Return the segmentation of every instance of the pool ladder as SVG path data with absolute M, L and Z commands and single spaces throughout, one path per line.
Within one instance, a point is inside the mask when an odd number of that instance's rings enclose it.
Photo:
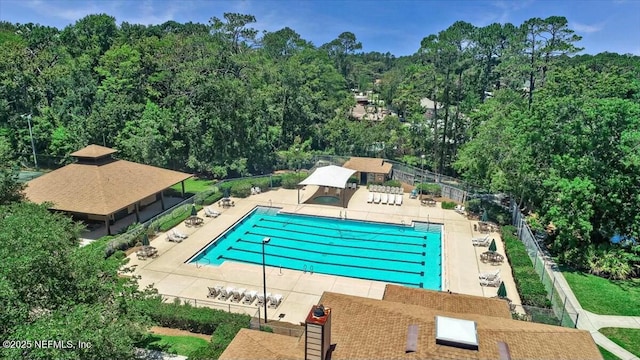
M 203 267 L 205 265 L 201 265 L 199 260 L 197 263 L 196 261 L 196 267 L 199 268 Z M 202 259 L 202 260 L 206 261 L 206 265 L 211 265 L 211 264 L 210 260 L 205 258 L 206 259 Z
M 303 272 L 305 275 L 308 271 L 311 274 L 313 274 L 313 265 L 310 265 L 309 269 L 305 263 L 303 266 Z

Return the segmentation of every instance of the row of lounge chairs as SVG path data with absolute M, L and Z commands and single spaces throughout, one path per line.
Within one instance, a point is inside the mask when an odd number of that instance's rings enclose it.
M 224 287 L 220 285 L 213 287 L 208 287 L 208 293 L 207 297 L 217 299 L 224 301 L 228 300 L 246 305 L 250 305 L 255 302 L 255 306 L 264 306 L 265 302 L 265 298 L 263 294 L 258 294 L 258 292 L 254 290 L 249 291 L 244 288 Z M 275 294 L 267 293 L 266 304 L 271 308 L 277 308 L 281 303 L 284 297 L 280 294 Z
M 380 185 L 370 185 L 369 187 L 369 191 L 372 192 L 376 192 L 394 194 L 402 194 L 403 192 L 402 188 L 400 187 L 395 187 Z
M 175 242 L 179 243 L 183 241 L 184 239 L 188 238 L 188 235 L 175 228 L 173 229 L 168 231 L 167 234 L 167 241 Z
M 403 199 L 403 192 L 401 188 L 397 187 L 380 186 L 376 185 L 372 185 L 369 189 L 369 192 L 367 200 L 368 203 L 379 203 L 393 205 L 402 205 Z
M 252 187 L 251 190 L 251 195 L 256 195 L 261 193 L 261 191 L 260 187 L 255 186 L 257 187 Z

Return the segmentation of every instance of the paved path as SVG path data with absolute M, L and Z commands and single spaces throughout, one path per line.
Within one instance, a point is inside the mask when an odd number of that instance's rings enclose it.
M 640 317 L 605 315 L 595 314 L 583 309 L 565 279 L 562 273 L 554 267 L 547 267 L 547 271 L 552 271 L 556 279 L 556 285 L 564 290 L 568 300 L 576 310 L 578 314 L 577 328 L 589 331 L 597 344 L 623 360 L 640 360 L 638 357 L 616 344 L 597 330 L 605 327 L 628 328 L 635 328 L 640 329 Z

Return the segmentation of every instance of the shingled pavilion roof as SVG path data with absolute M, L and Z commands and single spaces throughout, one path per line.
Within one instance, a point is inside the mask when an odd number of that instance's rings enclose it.
M 110 215 L 139 201 L 155 194 L 191 177 L 191 174 L 184 173 L 123 160 L 111 159 L 109 155 L 113 154 L 117 150 L 95 145 L 91 145 L 72 154 L 78 158 L 93 159 L 103 158 L 103 161 L 93 163 L 81 161 L 63 167 L 28 182 L 25 192 L 28 199 L 37 203 L 48 202 L 52 204 L 51 209 L 69 212 L 102 215 Z

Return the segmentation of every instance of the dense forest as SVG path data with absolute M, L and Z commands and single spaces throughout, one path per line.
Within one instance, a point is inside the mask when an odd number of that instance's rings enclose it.
M 32 141 L 41 166 L 54 167 L 71 161 L 68 154 L 90 143 L 117 148 L 120 158 L 219 178 L 266 173 L 294 158 L 316 153 L 386 157 L 418 165 L 423 154 L 426 168 L 463 179 L 487 190 L 512 194 L 522 208 L 532 212 L 541 229 L 552 222 L 555 230 L 548 246 L 562 261 L 616 278 L 639 275 L 640 247 L 633 239 L 640 239 L 640 64 L 640 57 L 618 54 L 578 55 L 580 36 L 572 31 L 565 17 L 533 18 L 521 24 L 492 24 L 481 28 L 461 21 L 438 33 L 426 36 L 414 55 L 398 58 L 388 53 L 364 53 L 354 33 L 345 32 L 329 43 L 317 45 L 303 39 L 291 28 L 265 33 L 253 28 L 254 16 L 229 13 L 206 24 L 168 22 L 160 25 L 117 24 L 114 18 L 104 14 L 88 16 L 61 30 L 34 24 L 0 23 L 0 157 L 5 168 L 10 164 L 31 166 Z M 376 93 L 375 107 L 386 107 L 390 114 L 380 121 L 358 120 L 351 116 L 355 102 L 354 91 Z M 627 236 L 620 244 L 609 244 L 614 234 Z M 0 183 L 5 189 L 12 186 L 5 175 Z

